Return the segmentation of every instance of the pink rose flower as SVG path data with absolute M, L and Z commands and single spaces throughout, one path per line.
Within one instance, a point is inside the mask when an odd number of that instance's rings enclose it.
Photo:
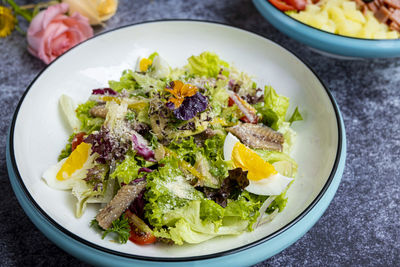
M 48 64 L 63 53 L 79 43 L 93 36 L 93 29 L 90 27 L 88 19 L 78 13 L 75 13 L 70 16 L 64 15 L 68 10 L 68 4 L 62 3 L 51 6 L 37 14 L 31 22 L 29 26 L 27 34 L 28 46 L 28 51 Z

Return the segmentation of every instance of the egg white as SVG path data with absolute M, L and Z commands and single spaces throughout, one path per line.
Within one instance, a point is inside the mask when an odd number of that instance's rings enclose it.
M 293 179 L 285 176 L 278 173 L 278 174 L 267 177 L 263 179 L 257 181 L 249 180 L 249 185 L 244 189 L 247 191 L 259 195 L 269 195 L 267 196 L 275 195 L 279 195 L 285 190 L 288 185 Z M 231 160 L 233 148 L 236 143 L 240 140 L 229 132 L 225 139 L 223 151 L 225 160 Z
M 239 139 L 232 134 L 230 133 L 229 132 L 225 139 L 224 144 L 223 152 L 224 154 L 224 159 L 228 161 L 229 160 L 231 160 L 232 153 L 234 145 L 238 142 L 240 142 Z
M 282 175 L 278 173 L 278 174 L 270 176 L 264 179 L 259 180 L 257 181 L 249 180 L 249 185 L 244 189 L 250 192 L 259 195 L 269 195 L 267 196 L 275 195 L 279 195 L 285 190 L 288 185 L 293 179 Z
M 155 78 L 159 79 L 167 77 L 170 73 L 170 67 L 166 60 L 158 55 L 156 55 L 153 60 L 152 64 L 153 68 L 153 72 L 152 70 L 151 75 L 154 79 Z M 141 72 L 140 71 L 140 63 L 142 59 L 147 58 L 143 56 L 139 56 L 137 61 L 136 64 L 135 71 Z
M 157 55 L 158 56 L 155 56 L 152 64 L 154 68 L 154 70 L 152 73 L 152 75 L 153 77 L 158 79 L 165 78 L 170 74 L 170 67 L 166 60 L 161 57 Z

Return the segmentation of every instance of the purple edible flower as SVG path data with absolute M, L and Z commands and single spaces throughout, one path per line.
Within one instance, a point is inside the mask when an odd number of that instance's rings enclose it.
M 118 93 L 110 88 L 99 88 L 97 89 L 93 89 L 92 92 L 93 95 L 117 95 Z
M 137 155 L 141 156 L 146 160 L 155 162 L 154 156 L 154 152 L 149 148 L 148 149 L 147 145 L 139 142 L 138 139 L 134 133 L 132 136 L 132 141 L 133 149 L 137 151 Z
M 208 103 L 208 99 L 204 96 L 198 92 L 196 94 L 190 97 L 186 97 L 181 105 L 176 109 L 175 108 L 174 104 L 171 102 L 167 102 L 167 107 L 171 110 L 173 110 L 173 112 L 176 117 L 177 118 L 181 120 L 187 120 L 191 119 L 196 116 L 197 113 L 204 111 L 207 107 Z

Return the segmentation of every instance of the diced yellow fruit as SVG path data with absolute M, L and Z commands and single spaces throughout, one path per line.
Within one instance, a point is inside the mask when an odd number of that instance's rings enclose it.
M 353 1 L 343 1 L 342 3 L 342 7 L 344 11 L 353 11 L 357 10 L 356 5 L 357 4 Z
M 287 14 L 300 21 L 313 27 L 329 32 L 347 36 L 371 39 L 395 39 L 400 37 L 399 33 L 395 31 L 391 31 L 387 25 L 379 22 L 371 11 L 362 12 L 358 9 L 355 0 L 322 0 L 315 4 L 308 4 L 305 11 L 298 12 L 288 12 Z
M 360 23 L 354 22 L 350 20 L 345 20 L 337 24 L 337 29 L 339 34 L 347 36 L 355 36 L 359 33 L 362 28 L 362 26 Z
M 363 38 L 372 39 L 373 37 L 373 31 L 367 27 L 363 27 L 360 31 L 356 37 Z
M 309 19 L 310 17 L 305 13 L 299 13 L 298 20 L 306 24 L 308 24 Z
M 309 14 L 312 13 L 318 13 L 320 11 L 320 7 L 316 5 L 307 5 L 306 8 L 305 12 Z
M 373 35 L 373 38 L 376 39 L 386 39 L 387 33 L 383 31 L 377 31 L 379 32 L 375 32 Z
M 389 31 L 387 34 L 387 39 L 395 39 L 399 38 L 399 33 L 395 31 Z
M 321 29 L 328 21 L 328 16 L 325 16 L 320 13 L 321 14 L 317 14 L 309 18 L 309 19 L 308 23 L 312 26 L 316 28 Z
M 360 11 L 356 10 L 346 10 L 345 9 L 344 14 L 346 18 L 355 22 L 357 22 L 362 23 L 362 24 L 366 22 L 366 20 L 362 13 Z
M 345 20 L 345 16 L 343 12 L 339 7 L 336 6 L 329 8 L 328 12 L 330 19 L 332 19 L 335 23 L 339 23 Z
M 334 33 L 336 32 L 336 25 L 332 20 L 328 20 L 328 22 L 324 25 L 321 27 L 321 31 L 322 30 L 329 32 Z

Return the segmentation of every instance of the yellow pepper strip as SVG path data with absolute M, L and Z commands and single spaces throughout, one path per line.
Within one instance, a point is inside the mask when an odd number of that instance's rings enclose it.
M 206 178 L 200 173 L 189 163 L 184 160 L 180 159 L 175 152 L 165 147 L 164 148 L 167 155 L 172 156 L 178 159 L 179 163 L 179 164 L 183 169 L 188 171 L 193 175 L 199 179 L 203 181 L 205 181 Z

